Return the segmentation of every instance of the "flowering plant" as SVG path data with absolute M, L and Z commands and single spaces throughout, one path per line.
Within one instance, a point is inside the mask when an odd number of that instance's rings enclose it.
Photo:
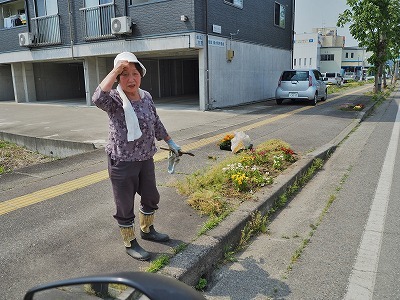
M 248 189 L 248 182 L 249 178 L 243 173 L 239 172 L 231 175 L 231 179 L 233 184 L 237 189 L 239 191 L 244 191 Z
M 285 155 L 281 154 L 279 155 L 274 155 L 273 158 L 273 168 L 279 170 L 281 170 L 283 166 L 284 156 Z
M 364 105 L 362 104 L 358 104 L 354 106 L 353 109 L 353 110 L 357 110 L 358 111 L 363 109 L 364 107 Z
M 228 134 L 220 141 L 219 146 L 221 150 L 231 150 L 231 141 L 234 137 L 234 135 L 232 134 Z
M 237 163 L 229 164 L 221 170 L 228 175 L 233 185 L 239 192 L 244 192 L 252 190 L 257 187 L 265 186 L 267 184 L 272 184 L 273 180 L 269 175 L 269 172 L 265 172 L 255 165 L 250 166 L 239 162 Z
M 364 104 L 360 104 L 360 103 L 355 105 L 347 103 L 340 106 L 341 111 L 342 110 L 349 111 L 353 110 L 357 111 L 361 111 L 365 106 Z
M 254 148 L 244 150 L 232 156 L 228 157 L 218 164 L 207 170 L 196 172 L 187 177 L 185 182 L 179 182 L 177 186 L 179 193 L 189 196 L 188 201 L 190 206 L 199 211 L 210 216 L 221 216 L 231 208 L 244 200 L 251 199 L 253 195 L 262 187 L 272 185 L 276 177 L 284 170 L 297 160 L 297 154 L 290 148 L 289 144 L 277 139 L 273 139 L 263 143 Z M 226 142 L 231 140 L 233 135 L 227 135 L 221 142 Z
M 296 154 L 292 149 L 283 147 L 282 146 L 281 150 L 283 153 L 284 160 L 288 162 L 292 162 L 296 161 L 296 159 L 294 155 Z

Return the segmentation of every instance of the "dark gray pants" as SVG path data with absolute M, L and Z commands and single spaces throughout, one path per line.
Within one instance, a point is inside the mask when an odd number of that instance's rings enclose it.
M 155 172 L 155 168 L 153 159 L 142 161 L 123 161 L 113 160 L 108 156 L 108 169 L 113 191 L 115 204 L 116 204 L 116 213 L 114 216 L 120 226 L 128 226 L 133 224 L 135 216 L 134 211 L 134 199 L 137 192 L 141 197 L 140 210 L 145 213 L 151 213 L 158 209 L 158 205 L 160 198 L 156 185 Z

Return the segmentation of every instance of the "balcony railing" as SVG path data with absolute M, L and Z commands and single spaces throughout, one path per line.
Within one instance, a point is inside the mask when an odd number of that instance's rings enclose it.
M 57 14 L 55 15 L 51 15 L 32 18 L 35 27 L 33 32 L 35 33 L 36 42 L 35 44 L 39 46 L 44 45 L 52 45 L 61 43 L 60 30 L 60 26 L 59 15 Z
M 114 4 L 110 3 L 97 6 L 82 8 L 80 9 L 84 22 L 84 36 L 85 40 L 92 40 L 108 38 L 113 37 L 111 30 L 111 19 L 115 17 L 115 13 Z

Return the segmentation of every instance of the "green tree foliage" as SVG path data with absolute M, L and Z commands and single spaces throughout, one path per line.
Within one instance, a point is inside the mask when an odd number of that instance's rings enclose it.
M 375 92 L 381 92 L 382 75 L 386 61 L 394 54 L 390 51 L 398 48 L 400 35 L 399 31 L 400 19 L 400 0 L 347 0 L 347 4 L 349 8 L 339 15 L 337 26 L 341 27 L 350 22 L 349 30 L 353 37 L 359 41 L 359 46 L 363 47 L 374 54 L 367 60 L 376 68 L 375 83 Z

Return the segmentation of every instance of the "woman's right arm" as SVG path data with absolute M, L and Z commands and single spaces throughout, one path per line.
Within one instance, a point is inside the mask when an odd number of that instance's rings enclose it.
M 114 100 L 110 96 L 110 92 L 112 89 L 114 84 L 117 79 L 118 75 L 120 75 L 124 69 L 129 63 L 126 61 L 119 61 L 116 65 L 107 75 L 102 81 L 97 88 L 92 96 L 92 100 L 95 105 L 101 109 L 105 111 L 109 111 L 113 110 L 115 105 Z

